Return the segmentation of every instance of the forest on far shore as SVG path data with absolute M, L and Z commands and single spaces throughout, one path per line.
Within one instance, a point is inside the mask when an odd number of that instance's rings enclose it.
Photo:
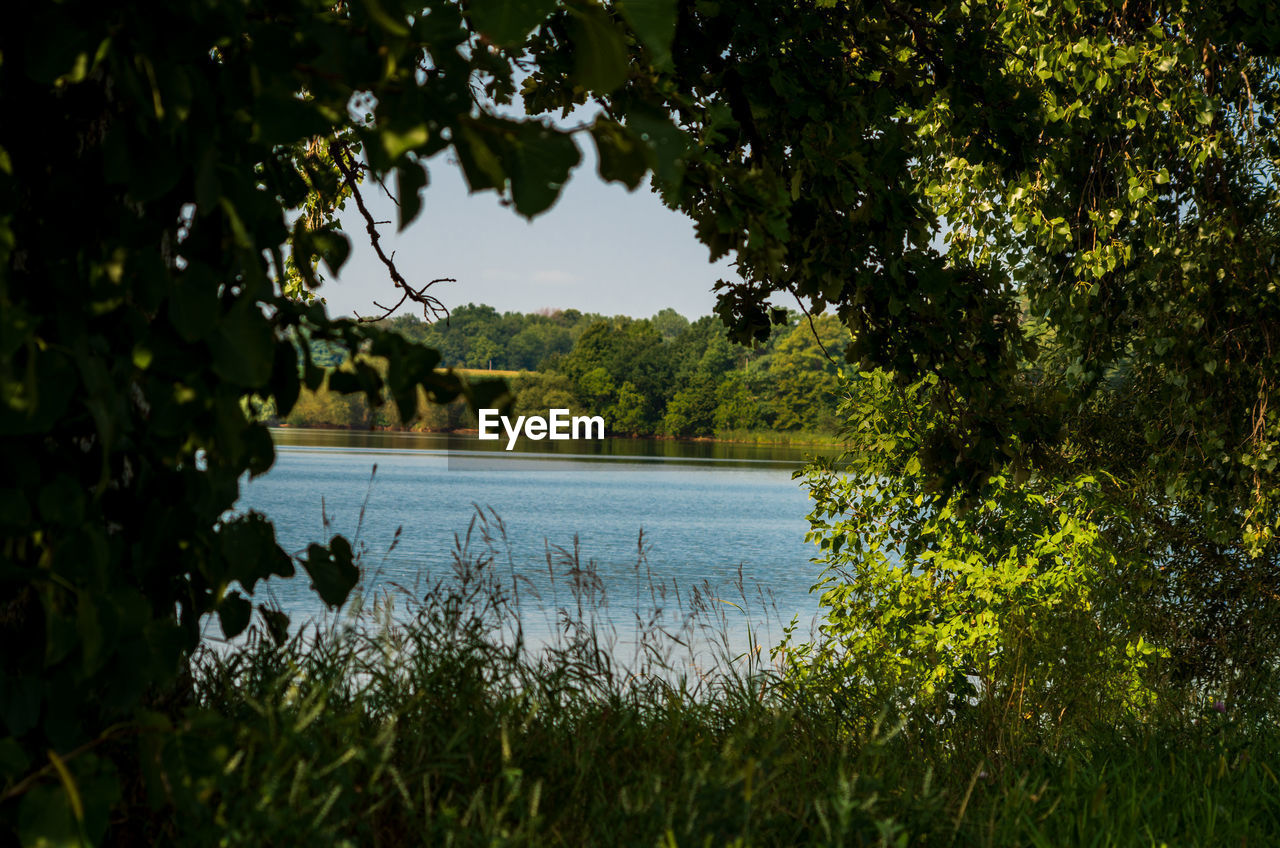
M 730 341 L 723 323 L 710 315 L 691 321 L 669 307 L 646 319 L 584 313 L 573 309 L 499 313 L 492 306 L 469 304 L 455 309 L 447 321 L 429 323 L 405 313 L 383 323 L 404 337 L 441 351 L 442 367 L 489 372 L 509 382 L 515 414 L 544 414 L 550 408 L 566 408 L 577 414 L 603 415 L 609 433 L 632 436 L 707 437 L 758 437 L 764 433 L 827 435 L 835 432 L 838 380 L 846 331 L 832 314 L 809 317 L 794 312 L 762 343 L 750 348 Z M 475 427 L 474 413 L 461 401 L 446 405 L 420 403 L 418 418 L 403 423 L 392 404 L 371 410 L 362 395 L 333 393 L 326 385 L 314 392 L 305 389 L 290 415 L 276 422 L 296 427 L 402 428 L 420 430 L 448 430 Z M 315 340 L 311 344 L 314 361 L 330 368 L 342 368 L 346 358 L 335 349 Z

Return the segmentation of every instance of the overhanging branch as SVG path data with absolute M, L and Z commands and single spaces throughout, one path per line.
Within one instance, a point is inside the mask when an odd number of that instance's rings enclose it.
M 357 177 L 358 166 L 344 143 L 334 140 L 329 143 L 330 154 L 351 191 L 359 211 L 365 221 L 370 243 L 377 256 L 386 268 L 393 284 L 404 293 L 399 300 L 390 308 L 375 301 L 374 305 L 384 311 L 380 316 L 356 316 L 360 322 L 376 322 L 390 317 L 409 300 L 423 308 L 423 317 L 430 322 L 449 317 L 449 311 L 439 299 L 428 293 L 428 289 L 441 282 L 456 282 L 455 278 L 436 278 L 419 287 L 413 287 L 400 272 L 394 262 L 394 251 L 389 257 L 384 251 L 380 243 L 381 235 L 377 227 L 378 223 L 368 209 L 359 188 Z

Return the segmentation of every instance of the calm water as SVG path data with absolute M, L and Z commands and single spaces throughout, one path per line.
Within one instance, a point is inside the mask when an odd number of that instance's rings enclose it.
M 804 542 L 808 495 L 790 475 L 811 449 L 612 439 L 601 443 L 523 443 L 511 454 L 468 436 L 332 431 L 275 430 L 278 459 L 271 472 L 245 486 L 239 508 L 262 511 L 274 520 L 280 542 L 291 553 L 341 532 L 363 549 L 365 594 L 394 585 L 412 591 L 450 573 L 453 556 L 480 510 L 487 516 L 491 544 L 472 531 L 471 553 L 493 550 L 501 569 L 521 577 L 521 617 L 528 631 L 554 627 L 556 609 L 570 603 L 566 561 L 555 549 L 573 550 L 577 538 L 579 565 L 593 564 L 604 588 L 604 621 L 624 631 L 656 606 L 672 607 L 676 591 L 686 603 L 693 587 L 701 585 L 721 608 L 730 630 L 768 626 L 760 641 L 777 637 L 781 625 L 797 615 L 806 626 L 816 610 L 816 598 L 808 593 L 818 574 L 809 560 L 814 547 Z M 306 576 L 267 584 L 273 596 L 296 621 L 323 613 Z

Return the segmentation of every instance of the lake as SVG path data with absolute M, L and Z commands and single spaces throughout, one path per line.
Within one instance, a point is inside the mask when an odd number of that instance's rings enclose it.
M 816 448 L 616 439 L 593 442 L 520 442 L 512 453 L 470 435 L 276 429 L 277 461 L 270 472 L 244 486 L 238 510 L 256 509 L 273 519 L 281 545 L 293 554 L 341 532 L 361 551 L 362 591 L 366 599 L 388 590 L 414 595 L 453 571 L 456 559 L 493 558 L 491 568 L 514 580 L 520 595 L 520 619 L 527 635 L 548 640 L 563 623 L 557 612 L 575 604 L 573 589 L 590 577 L 596 621 L 616 631 L 624 644 L 639 620 L 675 621 L 693 605 L 711 606 L 725 629 L 740 641 L 752 625 L 752 641 L 768 647 L 794 615 L 806 632 L 818 607 L 809 590 L 819 574 L 809 559 L 815 548 L 805 540 L 808 494 L 791 475 Z M 296 622 L 325 613 L 302 571 L 299 578 L 267 583 L 266 590 Z

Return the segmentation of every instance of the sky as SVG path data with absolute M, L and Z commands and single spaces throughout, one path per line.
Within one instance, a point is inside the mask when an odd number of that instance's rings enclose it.
M 597 174 L 593 148 L 588 141 L 581 164 L 573 172 L 556 205 L 530 222 L 503 206 L 492 190 L 470 195 L 459 168 L 442 155 L 429 162 L 430 183 L 424 193 L 421 215 L 403 232 L 397 233 L 397 209 L 376 184 L 361 185 L 367 204 L 377 220 L 390 222 L 380 227 L 383 247 L 412 285 L 440 277 L 455 277 L 458 282 L 437 284 L 430 291 L 452 309 L 468 303 L 484 303 L 502 311 L 530 312 L 545 308 L 575 308 L 581 311 L 647 317 L 668 306 L 690 318 L 710 314 L 716 300 L 712 288 L 718 278 L 737 278 L 729 259 L 711 265 L 707 249 L 696 240 L 691 219 L 664 206 L 646 184 L 629 193 L 620 183 L 604 183 Z M 399 299 L 385 269 L 370 247 L 363 220 L 351 201 L 341 221 L 352 242 L 353 251 L 339 278 L 330 278 L 318 293 L 326 299 L 330 315 L 377 314 L 374 300 L 389 305 Z

